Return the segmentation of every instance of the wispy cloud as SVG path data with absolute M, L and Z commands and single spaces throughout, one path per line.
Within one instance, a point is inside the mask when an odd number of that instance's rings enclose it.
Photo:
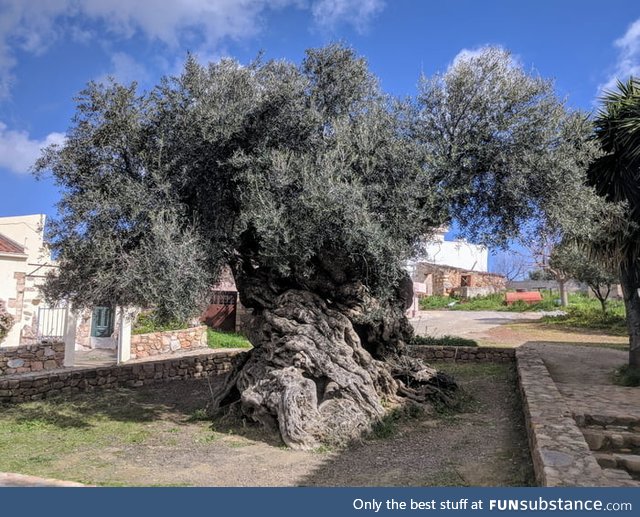
M 106 73 L 96 79 L 99 83 L 106 81 L 108 77 L 113 77 L 118 83 L 128 84 L 134 81 L 143 86 L 151 80 L 151 75 L 145 66 L 126 53 L 122 52 L 116 52 L 110 56 L 111 64 L 112 68 Z
M 614 46 L 618 49 L 617 57 L 614 67 L 607 80 L 599 85 L 598 90 L 599 95 L 606 91 L 614 89 L 618 80 L 624 81 L 631 76 L 636 76 L 640 77 L 640 18 L 630 25 L 625 34 L 614 42 Z
M 57 132 L 51 133 L 41 140 L 35 139 L 31 139 L 26 131 L 21 131 L 9 130 L 5 124 L 0 121 L 0 167 L 5 168 L 14 173 L 19 174 L 24 174 L 28 173 L 35 162 L 39 158 L 42 149 L 52 144 L 63 144 L 65 135 Z
M 385 2 L 382 0 L 318 0 L 312 4 L 312 12 L 315 22 L 321 27 L 327 29 L 333 29 L 342 24 L 348 24 L 355 28 L 358 32 L 362 33 L 367 30 L 373 18 L 379 14 L 385 7 Z
M 125 40 L 139 35 L 152 42 L 159 42 L 174 50 L 184 41 L 197 41 L 201 52 L 213 52 L 224 39 L 239 40 L 252 37 L 260 31 L 263 13 L 270 9 L 280 8 L 292 4 L 299 5 L 299 0 L 149 0 L 142 1 L 114 0 L 0 0 L 0 99 L 8 97 L 15 79 L 16 50 L 41 54 L 51 45 L 63 37 L 82 42 L 94 37 Z M 99 27 L 92 32 L 85 26 L 91 21 Z M 121 58 L 120 67 L 127 66 Z
M 292 7 L 310 10 L 316 24 L 325 28 L 332 28 L 340 24 L 348 24 L 361 32 L 365 31 L 372 19 L 384 9 L 384 0 L 139 0 L 0 0 L 0 99 L 8 97 L 15 79 L 16 50 L 32 53 L 41 53 L 58 40 L 65 38 L 81 43 L 93 39 L 126 40 L 139 35 L 149 41 L 164 44 L 168 50 L 178 51 L 183 43 L 199 55 L 220 53 L 220 45 L 226 40 L 241 40 L 253 37 L 263 29 L 266 12 L 270 10 Z M 127 63 L 122 60 L 113 67 L 126 68 Z M 87 23 L 94 23 L 90 29 Z

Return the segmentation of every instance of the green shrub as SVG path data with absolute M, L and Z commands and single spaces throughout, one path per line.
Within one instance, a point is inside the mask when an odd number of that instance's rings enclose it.
M 0 299 L 0 343 L 5 337 L 9 331 L 12 327 L 14 323 L 14 317 L 6 310 L 5 301 Z
M 616 369 L 613 375 L 613 382 L 618 385 L 629 387 L 636 387 L 640 386 L 640 368 L 634 367 L 629 365 L 625 365 L 617 369 Z
M 139 314 L 132 327 L 132 333 L 133 335 L 167 331 L 179 330 L 191 327 L 191 325 L 187 322 L 175 320 L 171 321 L 161 321 L 153 311 L 146 311 Z
M 477 347 L 478 345 L 476 341 L 470 339 L 454 336 L 445 335 L 441 337 L 423 336 L 414 336 L 410 344 L 417 346 L 462 346 Z
M 210 348 L 251 348 L 252 346 L 250 342 L 242 334 L 231 332 L 225 332 L 209 328 L 207 330 L 207 343 Z
M 546 316 L 541 319 L 545 324 L 565 326 L 564 327 L 602 330 L 615 335 L 626 335 L 628 331 L 626 324 L 626 319 L 623 305 L 619 302 L 610 304 L 609 310 L 604 314 L 600 308 L 599 302 L 595 301 L 598 306 L 583 302 L 578 301 L 578 303 L 562 309 L 567 313 L 563 316 Z

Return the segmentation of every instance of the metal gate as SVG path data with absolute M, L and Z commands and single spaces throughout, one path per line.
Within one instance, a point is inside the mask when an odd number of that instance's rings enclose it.
M 67 313 L 68 312 L 67 307 L 38 307 L 37 332 L 37 337 L 40 341 L 44 340 L 61 339 L 64 335 L 66 325 Z
M 209 305 L 205 311 L 201 319 L 207 325 L 213 328 L 226 331 L 235 331 L 236 319 L 236 309 L 237 293 L 232 291 L 216 291 L 212 293 Z

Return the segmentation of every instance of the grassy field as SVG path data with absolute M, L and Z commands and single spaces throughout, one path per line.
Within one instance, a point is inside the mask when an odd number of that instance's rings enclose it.
M 604 331 L 610 334 L 623 336 L 627 333 L 624 303 L 619 300 L 609 300 L 607 306 L 607 312 L 603 313 L 598 300 L 578 293 L 569 295 L 569 306 L 565 308 L 558 305 L 557 295 L 546 291 L 543 295 L 543 301 L 529 306 L 523 302 L 518 302 L 510 306 L 505 305 L 503 294 L 497 294 L 465 300 L 461 300 L 453 297 L 434 296 L 422 298 L 419 306 L 423 310 L 480 311 L 501 311 L 518 312 L 551 311 L 562 310 L 568 314 L 561 316 L 545 316 L 541 319 L 542 324 L 564 328 L 586 329 Z
M 207 331 L 207 343 L 210 348 L 251 348 L 251 343 L 242 334 L 231 332 L 224 332 L 208 328 Z

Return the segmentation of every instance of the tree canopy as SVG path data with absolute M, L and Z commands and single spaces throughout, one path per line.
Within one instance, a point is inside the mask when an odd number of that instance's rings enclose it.
M 586 224 L 565 207 L 567 198 L 582 195 L 581 209 L 590 203 L 592 191 L 584 186 L 584 169 L 595 148 L 585 137 L 589 127 L 583 115 L 569 111 L 555 95 L 551 83 L 527 72 L 502 49 L 489 48 L 455 61 L 445 73 L 422 81 L 416 99 L 398 99 L 384 93 L 365 61 L 350 49 L 336 44 L 308 51 L 302 64 L 258 60 L 246 65 L 227 59 L 204 66 L 189 58 L 181 75 L 164 79 L 152 92 L 139 94 L 135 85 L 91 84 L 80 94 L 76 115 L 63 147 L 50 147 L 36 165 L 39 172 L 50 170 L 62 191 L 58 218 L 50 230 L 50 242 L 60 264 L 60 272 L 47 283 L 50 298 L 68 297 L 76 307 L 104 304 L 155 306 L 164 317 L 187 317 L 195 312 L 224 265 L 230 264 L 243 304 L 252 310 L 248 333 L 254 347 L 236 367 L 213 400 L 222 405 L 239 399 L 243 415 L 277 429 L 288 445 L 309 448 L 323 441 L 341 442 L 357 436 L 385 413 L 383 402 L 452 403 L 455 382 L 404 353 L 413 331 L 405 315 L 412 293 L 404 262 L 418 251 L 431 232 L 456 218 L 465 233 L 482 243 L 504 245 L 526 223 L 556 228 L 561 221 Z

